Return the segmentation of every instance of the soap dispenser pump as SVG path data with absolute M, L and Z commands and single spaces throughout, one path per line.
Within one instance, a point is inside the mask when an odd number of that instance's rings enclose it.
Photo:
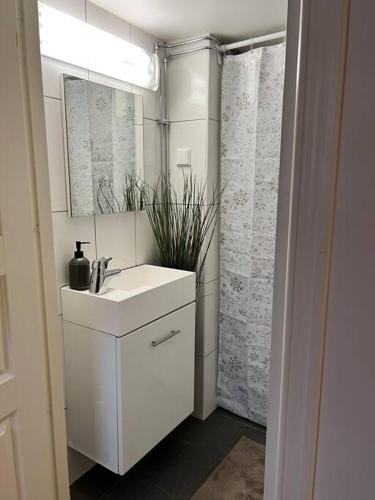
M 80 245 L 89 244 L 89 242 L 76 241 L 76 249 L 74 253 L 74 257 L 70 260 L 69 265 L 69 282 L 70 288 L 77 290 L 85 290 L 89 289 L 90 279 L 90 264 L 89 260 L 85 257 Z

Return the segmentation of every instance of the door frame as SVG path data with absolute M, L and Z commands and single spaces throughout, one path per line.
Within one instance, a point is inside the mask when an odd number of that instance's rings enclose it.
M 58 497 L 61 500 L 70 499 L 67 454 L 67 445 L 64 386 L 63 361 L 63 343 L 62 330 L 58 314 L 58 305 L 56 291 L 56 274 L 50 190 L 46 127 L 45 118 L 40 48 L 38 4 L 37 0 L 18 0 L 23 12 L 23 21 L 21 25 L 23 29 L 24 42 L 23 46 L 25 67 L 25 74 L 28 83 L 30 100 L 30 113 L 31 139 L 34 145 L 33 149 L 35 172 L 35 190 L 39 228 L 40 255 L 44 294 L 46 330 L 48 355 L 48 363 L 51 391 L 51 409 Z
M 7 370 L 14 376 L 16 407 L 11 419 L 19 497 L 32 500 L 42 498 L 65 500 L 70 499 L 67 460 L 62 359 L 62 332 L 58 321 L 56 285 L 49 179 L 39 40 L 37 0 L 1 0 L 1 12 L 2 50 L 0 54 L 2 77 L 0 92 L 2 103 L 1 166 L 1 226 L 5 258 L 6 320 L 6 345 L 8 349 Z
M 313 498 L 314 481 L 319 418 L 321 383 L 324 348 L 336 185 L 349 13 L 349 0 L 289 0 L 284 102 L 276 247 L 270 379 L 270 392 L 265 475 L 265 500 L 305 500 Z
M 265 500 L 298 500 L 311 498 L 313 490 L 326 310 L 334 209 L 342 93 L 343 89 L 349 0 L 289 0 L 285 95 L 284 104 L 275 271 L 274 307 L 270 383 L 270 406 L 266 457 Z M 22 83 L 32 178 L 27 187 L 35 204 L 36 227 L 35 254 L 38 260 L 32 264 L 40 268 L 41 303 L 48 356 L 48 367 L 55 463 L 58 498 L 69 499 L 66 453 L 66 437 L 63 404 L 63 382 L 61 332 L 58 325 L 49 183 L 39 46 L 37 0 L 2 0 L 17 6 L 17 26 L 20 72 Z

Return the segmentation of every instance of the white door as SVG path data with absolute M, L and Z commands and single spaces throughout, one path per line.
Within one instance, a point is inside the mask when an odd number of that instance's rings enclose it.
M 58 485 L 63 469 L 57 450 L 56 432 L 58 420 L 53 417 L 54 413 L 63 417 L 63 408 L 56 412 L 54 399 L 51 395 L 51 374 L 55 368 L 49 365 L 49 356 L 51 349 L 48 338 L 50 309 L 45 294 L 46 273 L 43 265 L 40 227 L 43 221 L 40 212 L 43 202 L 37 177 L 38 159 L 46 144 L 36 142 L 33 127 L 37 126 L 33 110 L 41 101 L 41 88 L 39 97 L 37 86 L 30 76 L 40 70 L 33 59 L 25 58 L 25 41 L 30 42 L 27 51 L 37 46 L 32 37 L 37 38 L 37 18 L 36 1 L 24 2 L 20 0 L 1 0 L 0 5 L 0 266 L 0 500 L 51 500 L 68 498 L 67 489 Z M 23 24 L 22 13 L 28 21 Z
M 2 237 L 0 235 L 0 337 L 0 465 L 0 497 L 9 500 L 18 498 L 18 492 L 15 463 L 14 448 L 11 426 L 11 417 L 16 408 L 16 400 L 14 376 L 7 371 L 5 341 L 5 304 L 4 283 L 5 267 L 3 245 Z

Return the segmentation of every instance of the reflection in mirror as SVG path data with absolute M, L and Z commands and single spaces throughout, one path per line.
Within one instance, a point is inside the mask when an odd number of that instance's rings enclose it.
M 143 177 L 143 113 L 141 96 L 64 74 L 64 87 L 67 157 L 68 162 L 67 179 L 71 216 L 80 216 L 131 211 L 143 209 L 143 202 L 140 188 Z

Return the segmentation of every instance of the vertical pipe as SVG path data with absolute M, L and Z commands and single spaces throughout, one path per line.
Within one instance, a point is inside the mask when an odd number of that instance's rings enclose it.
M 163 135 L 164 135 L 164 128 L 162 124 L 163 122 L 163 114 L 164 102 L 163 104 L 164 96 L 164 72 L 163 67 L 160 60 L 161 56 L 159 52 L 160 48 L 160 44 L 156 42 L 155 47 L 155 53 L 158 57 L 160 62 L 160 82 L 159 105 L 159 118 L 157 121 L 160 127 L 160 151 L 161 171 L 164 167 L 165 155 L 165 143 Z
M 167 58 L 165 53 L 165 49 L 163 49 L 163 53 L 159 55 L 160 63 L 160 88 L 159 111 L 159 118 L 158 122 L 161 128 L 160 130 L 161 152 L 161 169 L 162 173 L 168 173 L 169 168 L 168 133 L 167 106 Z M 155 51 L 157 55 L 159 51 L 163 46 L 157 43 L 155 46 Z
M 165 56 L 163 61 L 164 73 L 164 79 L 163 92 L 164 96 L 163 101 L 163 118 L 164 126 L 163 124 L 164 134 L 164 143 L 165 161 L 164 166 L 165 172 L 168 176 L 170 175 L 169 166 L 169 117 L 167 103 L 167 64 L 168 60 Z

